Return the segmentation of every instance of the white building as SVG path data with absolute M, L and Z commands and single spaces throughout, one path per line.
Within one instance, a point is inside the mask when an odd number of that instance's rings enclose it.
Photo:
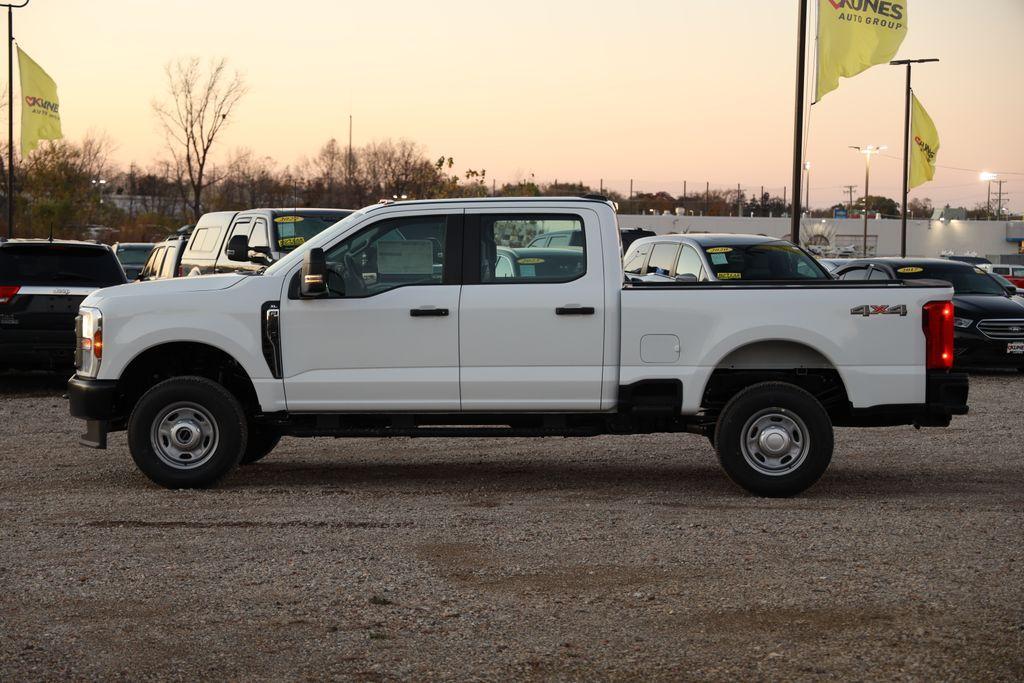
M 1024 236 L 1024 221 L 907 220 L 907 256 L 938 257 L 944 255 L 972 255 L 983 256 L 994 262 L 1024 262 L 1024 256 L 1020 255 Z M 790 218 L 749 218 L 670 215 L 620 215 L 618 219 L 622 229 L 641 228 L 652 230 L 659 234 L 695 232 L 714 232 L 759 234 L 789 239 Z M 863 219 L 819 219 L 803 218 L 801 224 L 801 242 L 806 246 L 815 245 L 823 254 L 860 256 L 863 243 Z M 868 255 L 900 255 L 900 221 L 892 219 L 868 219 Z

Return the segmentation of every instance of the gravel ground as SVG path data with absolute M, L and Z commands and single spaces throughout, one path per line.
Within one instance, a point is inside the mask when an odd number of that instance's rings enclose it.
M 813 679 L 1020 680 L 1024 675 L 1024 419 L 1024 376 L 993 374 L 972 377 L 972 413 L 945 429 L 838 430 L 836 456 L 822 482 L 798 499 L 766 500 L 747 496 L 725 480 L 705 439 L 689 435 L 568 439 L 285 440 L 266 461 L 237 471 L 214 491 L 173 492 L 154 487 L 133 467 L 121 432 L 104 453 L 76 445 L 80 424 L 69 418 L 58 381 L 7 377 L 0 401 L 0 679 L 484 679 Z

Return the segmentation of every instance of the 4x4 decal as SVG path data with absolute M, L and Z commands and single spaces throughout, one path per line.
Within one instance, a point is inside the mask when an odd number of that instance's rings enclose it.
M 907 316 L 907 307 L 904 305 L 862 305 L 851 308 L 850 313 L 853 315 L 860 315 L 866 317 L 873 315 L 894 315 Z

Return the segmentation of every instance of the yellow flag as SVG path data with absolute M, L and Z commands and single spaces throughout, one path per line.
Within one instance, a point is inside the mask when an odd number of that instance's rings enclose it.
M 45 71 L 18 46 L 18 54 L 22 101 L 21 106 L 21 152 L 24 157 L 37 147 L 39 140 L 47 140 L 58 139 L 62 137 L 59 112 L 59 104 L 56 84 Z
M 940 145 L 939 137 L 935 126 L 932 120 L 917 98 L 912 94 L 911 125 L 911 138 L 909 162 L 909 188 L 913 188 L 933 179 L 935 171 L 935 162 Z
M 820 101 L 824 95 L 838 87 L 840 77 L 852 77 L 877 64 L 886 63 L 895 56 L 907 32 L 907 0 L 818 0 L 817 77 L 814 101 Z

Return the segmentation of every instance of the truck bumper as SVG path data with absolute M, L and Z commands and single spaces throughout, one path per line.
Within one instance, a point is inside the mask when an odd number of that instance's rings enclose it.
M 68 382 L 68 396 L 70 413 L 72 417 L 86 420 L 86 432 L 78 438 L 80 444 L 94 448 L 105 449 L 111 421 L 119 417 L 116 413 L 117 382 L 113 380 L 101 380 L 81 378 L 75 375 Z
M 967 403 L 969 388 L 968 374 L 959 372 L 929 371 L 926 378 L 926 399 L 924 404 L 910 404 L 882 405 L 859 409 L 852 409 L 848 415 L 833 421 L 836 426 L 884 426 L 913 425 L 918 427 L 927 426 L 948 426 L 953 415 L 965 415 L 968 411 Z

